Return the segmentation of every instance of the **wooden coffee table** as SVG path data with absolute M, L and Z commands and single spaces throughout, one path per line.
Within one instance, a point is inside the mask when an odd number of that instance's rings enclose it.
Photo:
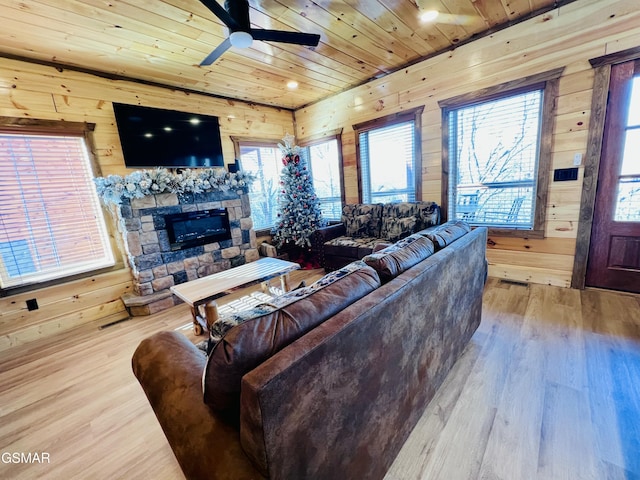
M 280 277 L 282 291 L 289 291 L 288 276 L 289 272 L 300 268 L 299 264 L 269 257 L 255 261 L 214 274 L 170 287 L 171 292 L 184 301 L 190 306 L 193 320 L 195 334 L 200 335 L 212 325 L 218 318 L 217 304 L 215 300 L 231 293 L 236 290 L 267 281 L 276 277 Z

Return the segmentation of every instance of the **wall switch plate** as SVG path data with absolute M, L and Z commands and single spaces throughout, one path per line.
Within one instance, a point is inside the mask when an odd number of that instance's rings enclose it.
M 574 166 L 580 166 L 582 163 L 582 153 L 576 153 L 574 156 L 574 160 L 573 162 Z

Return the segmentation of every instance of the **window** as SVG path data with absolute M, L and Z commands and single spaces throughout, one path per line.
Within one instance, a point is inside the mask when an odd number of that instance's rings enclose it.
M 423 106 L 411 111 L 393 115 L 353 126 L 357 136 L 357 153 L 358 157 L 360 197 L 363 203 L 386 203 L 396 201 L 414 201 L 421 198 L 421 117 Z
M 533 225 L 533 212 L 535 205 L 535 190 L 537 179 L 537 165 L 543 89 L 536 90 L 453 110 L 449 114 L 450 147 L 449 152 L 451 157 L 449 206 L 451 218 L 466 220 L 474 224 L 531 229 Z
M 280 189 L 280 175 L 282 167 L 282 156 L 277 141 L 267 140 L 256 140 L 232 138 L 236 149 L 236 156 L 239 160 L 239 166 L 242 171 L 253 173 L 256 177 L 249 190 L 249 196 L 251 207 L 251 216 L 255 229 L 269 229 L 276 223 L 278 200 L 278 193 Z
M 443 171 L 449 173 L 443 177 L 444 204 L 449 218 L 465 220 L 471 224 L 505 231 L 518 230 L 543 234 L 550 156 L 550 138 L 554 116 L 553 107 L 561 69 L 535 77 L 529 85 L 510 88 L 510 84 L 501 85 L 479 96 L 473 94 L 442 102 L 443 110 Z
M 341 147 L 339 135 L 301 144 L 305 158 L 312 175 L 312 180 L 316 194 L 320 202 L 322 214 L 325 220 L 335 220 L 339 221 L 341 217 L 343 198 L 342 166 Z
M 624 147 L 620 172 L 618 179 L 616 202 L 614 220 L 620 222 L 640 222 L 640 163 L 637 158 L 637 153 L 640 149 L 640 76 L 635 76 L 631 84 L 631 95 L 629 103 L 629 110 L 624 128 Z
M 114 261 L 92 174 L 89 155 L 85 141 L 85 125 L 66 123 L 62 128 L 42 128 L 23 131 L 8 127 L 0 127 L 0 284 L 2 288 L 13 287 L 56 279 L 111 266 Z M 11 123 L 11 119 L 3 119 L 3 123 Z
M 255 229 L 269 229 L 276 223 L 278 208 L 278 193 L 280 189 L 280 179 L 282 168 L 282 155 L 278 146 L 279 141 L 254 139 L 243 139 L 233 137 L 236 150 L 236 156 L 239 160 L 239 167 L 244 171 L 253 173 L 256 177 L 256 181 L 252 184 L 249 193 L 251 205 L 251 214 Z M 312 175 L 314 187 L 319 198 L 324 218 L 328 220 L 340 220 L 342 207 L 341 152 L 339 136 L 332 137 L 306 143 L 306 145 L 300 145 Z

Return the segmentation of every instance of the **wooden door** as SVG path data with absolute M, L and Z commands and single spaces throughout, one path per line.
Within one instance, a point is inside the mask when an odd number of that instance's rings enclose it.
M 596 199 L 585 285 L 640 293 L 640 61 L 632 61 L 612 66 L 603 142 L 603 147 L 596 194 Z

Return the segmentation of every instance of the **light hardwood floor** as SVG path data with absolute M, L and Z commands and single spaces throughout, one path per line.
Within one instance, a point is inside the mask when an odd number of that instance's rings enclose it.
M 386 475 L 390 479 L 635 479 L 640 478 L 640 297 L 590 289 L 581 291 L 538 285 L 509 285 L 490 278 L 486 288 L 482 324 Z M 190 322 L 189 308 L 183 305 L 150 317 L 139 317 L 100 330 L 97 325 L 87 326 L 49 341 L 22 347 L 0 354 L 0 453 L 47 453 L 51 463 L 0 463 L 0 479 L 145 479 L 180 479 L 184 477 L 130 368 L 131 356 L 139 341 L 157 330 L 178 328 Z M 320 276 L 320 271 L 294 272 L 292 285 L 307 276 L 311 282 Z M 197 342 L 188 327 L 183 332 Z

